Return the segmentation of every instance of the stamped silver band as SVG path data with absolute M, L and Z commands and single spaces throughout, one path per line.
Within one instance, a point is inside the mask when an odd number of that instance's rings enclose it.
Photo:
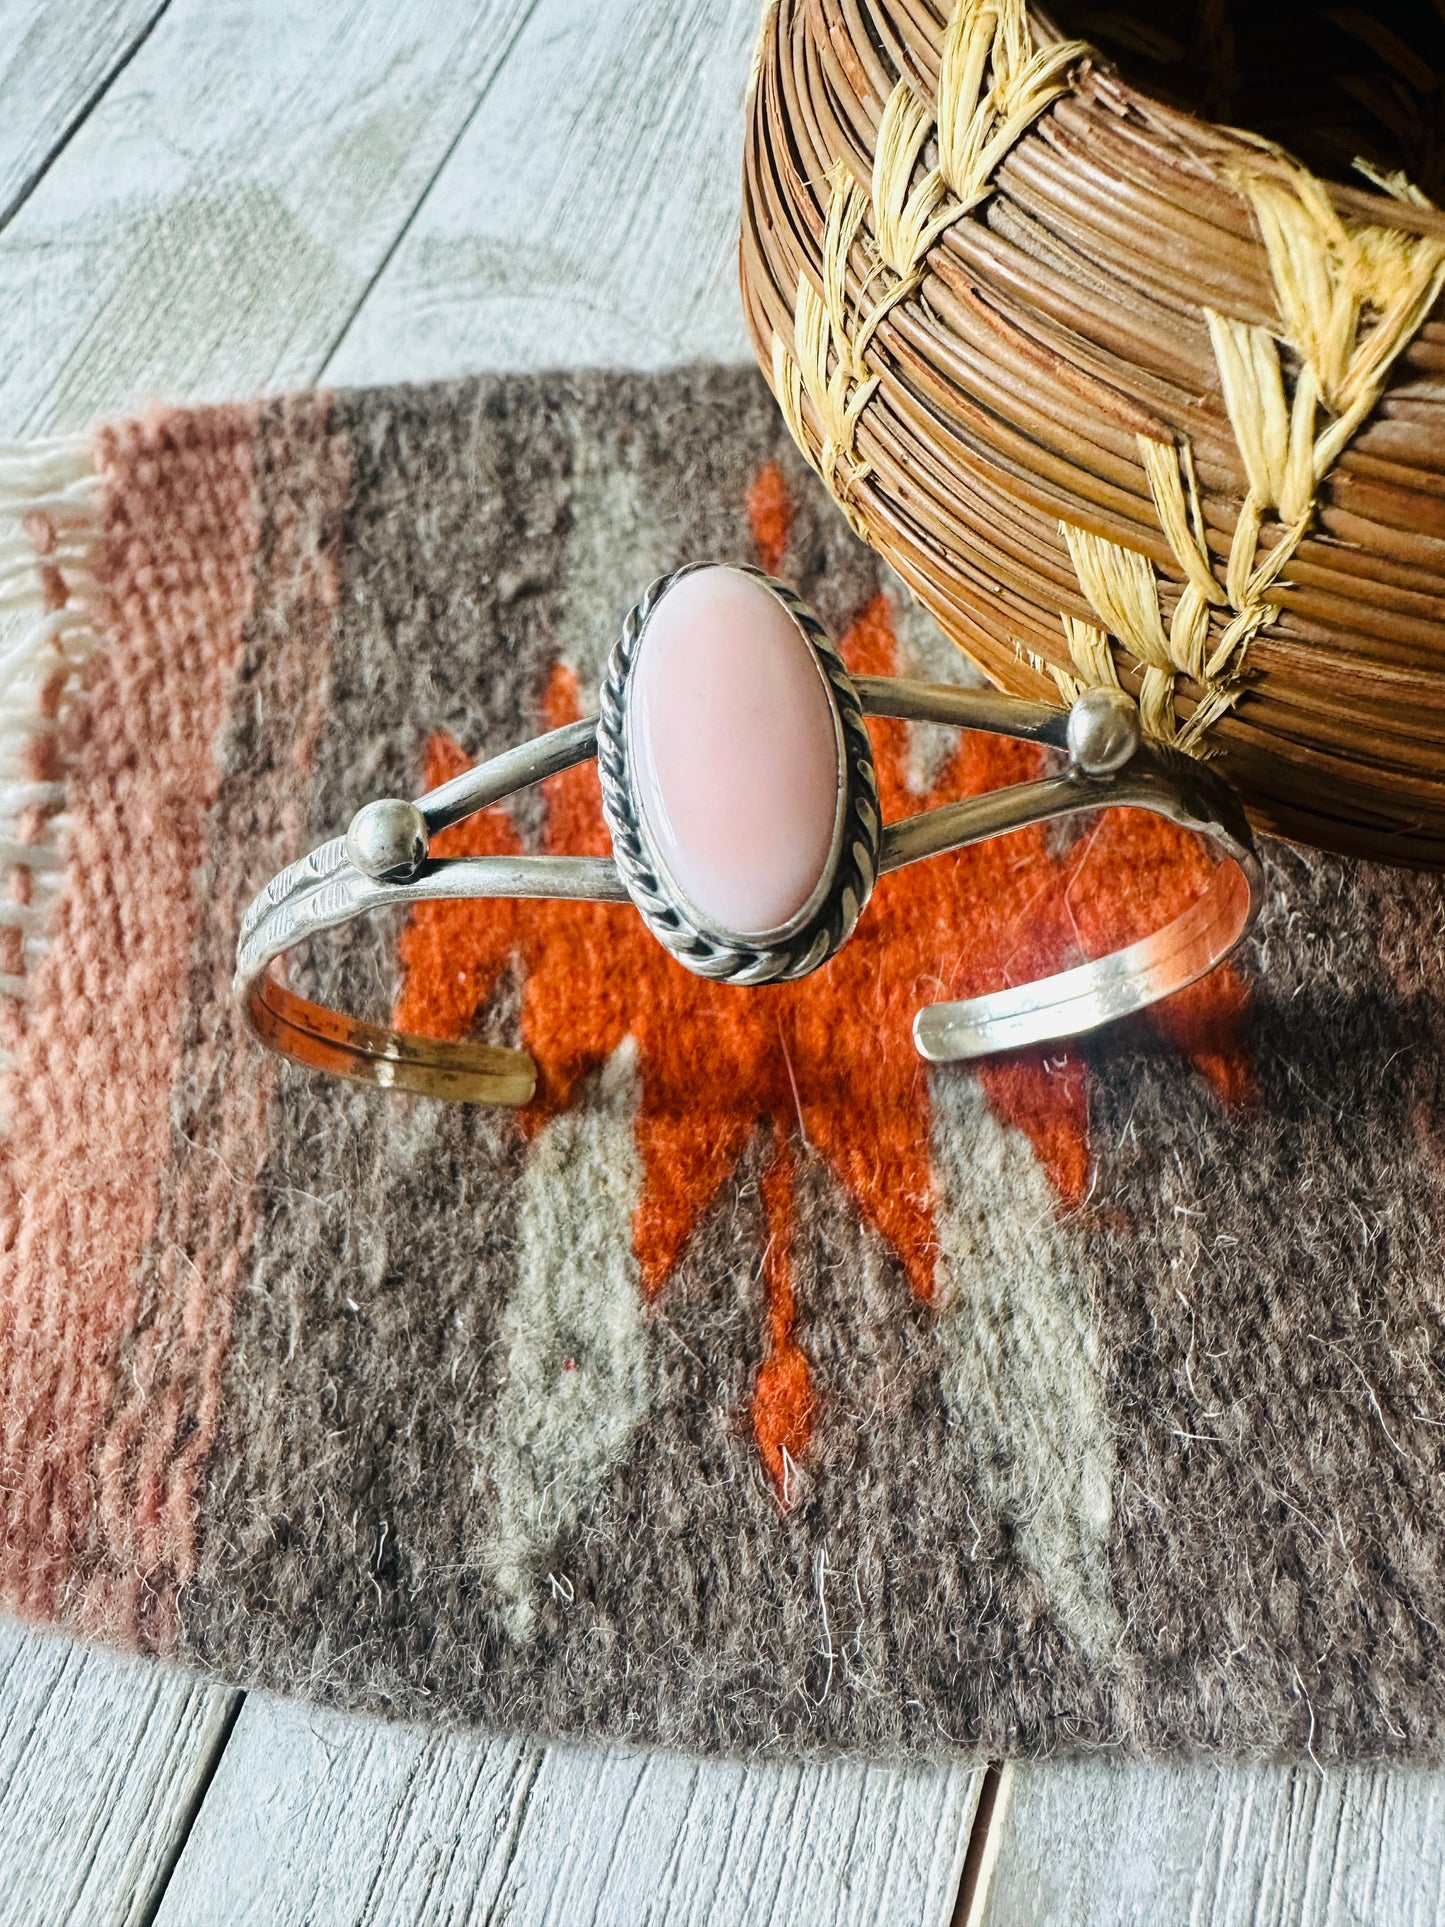
M 837 827 L 825 872 L 797 915 L 775 933 L 753 936 L 708 922 L 677 886 L 648 836 L 627 747 L 627 709 L 634 656 L 652 613 L 689 570 L 659 581 L 630 614 L 604 681 L 603 715 L 552 732 L 471 769 L 411 803 L 388 799 L 359 811 L 348 831 L 277 874 L 250 906 L 240 930 L 235 986 L 259 1038 L 301 1064 L 388 1088 L 515 1106 L 531 1100 L 536 1070 L 524 1052 L 409 1035 L 350 1018 L 301 998 L 270 967 L 294 946 L 374 910 L 432 899 L 545 898 L 632 903 L 683 967 L 743 986 L 795 979 L 823 965 L 850 936 L 878 875 L 1034 824 L 1115 806 L 1148 810 L 1202 837 L 1218 861 L 1203 895 L 1164 928 L 1121 950 L 1035 982 L 919 1010 L 913 1032 L 919 1052 L 931 1062 L 959 1061 L 1080 1034 L 1138 1011 L 1203 977 L 1233 951 L 1260 911 L 1263 877 L 1248 826 L 1233 791 L 1206 766 L 1140 737 L 1134 705 L 1115 692 L 1089 691 L 1069 712 L 988 692 L 894 678 L 850 677 L 812 613 L 787 589 L 754 571 L 738 571 L 776 597 L 813 653 L 834 707 L 839 748 Z M 862 718 L 871 714 L 1025 738 L 1064 753 L 1068 764 L 1056 775 L 967 798 L 882 827 L 870 751 Z M 615 858 L 522 855 L 434 859 L 427 847 L 438 831 L 596 754 Z

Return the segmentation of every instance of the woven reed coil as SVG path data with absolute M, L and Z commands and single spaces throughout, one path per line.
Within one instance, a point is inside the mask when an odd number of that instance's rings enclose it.
M 1440 121 L 1445 32 L 1436 8 L 1259 8 L 1232 29 L 1226 0 L 1053 18 L 1010 0 L 774 0 L 765 13 L 750 93 L 740 257 L 745 309 L 758 356 L 797 441 L 852 521 L 991 679 L 1020 695 L 1069 700 L 1079 687 L 1116 681 L 1135 695 L 1150 733 L 1220 762 L 1260 826 L 1330 849 L 1445 866 L 1445 219 L 1425 196 L 1445 170 Z M 1222 107 L 1250 115 L 1249 133 L 1204 117 Z

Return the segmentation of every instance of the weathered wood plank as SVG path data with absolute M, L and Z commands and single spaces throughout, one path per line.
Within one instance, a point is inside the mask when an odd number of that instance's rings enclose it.
M 1006 1796 L 995 1813 L 996 1856 L 968 1927 L 1102 1927 L 1147 1921 L 1151 1927 L 1404 1927 L 1440 1927 L 1445 1921 L 1445 1774 L 1378 1769 L 1154 1767 L 1091 1762 L 1016 1767 L 1006 1777 Z
M 114 1656 L 0 1621 L 0 1927 L 36 1927 L 36 1923 L 129 1923 L 149 1920 L 230 1727 L 239 1696 L 164 1667 Z
M 486 368 L 554 366 L 561 362 L 649 367 L 696 358 L 748 359 L 736 270 L 744 94 L 760 13 L 759 0 L 643 0 L 601 6 L 593 0 L 541 0 L 485 107 L 468 129 L 325 371 L 328 382 L 364 382 L 393 377 L 400 365 L 418 380 Z
M 307 383 L 315 376 L 484 92 L 535 0 L 411 0 L 338 0 L 324 7 L 269 0 L 219 7 L 204 0 L 176 0 L 0 238 L 0 321 L 8 350 L 0 367 L 0 435 L 75 426 L 150 398 L 226 397 Z
M 119 66 L 126 61 L 168 0 L 87 0 L 84 5 L 55 6 L 54 0 L 7 0 L 0 46 L 0 223 L 3 228 L 46 165 L 71 136 Z
M 255 1696 L 248 1699 L 159 1912 L 158 1927 L 218 1927 L 221 1922 L 302 1918 L 314 1924 L 465 1922 L 505 1918 L 512 1927 L 648 1922 L 837 1927 L 881 1921 L 947 1927 L 977 1787 L 963 1769 L 683 1761 L 666 1755 L 531 1746 L 519 1741 L 431 1735 Z

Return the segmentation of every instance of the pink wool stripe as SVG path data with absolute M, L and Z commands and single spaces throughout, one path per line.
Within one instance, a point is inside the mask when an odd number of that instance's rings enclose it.
M 183 1370 L 160 1399 L 148 1400 L 144 1344 L 128 1358 L 122 1431 L 109 1439 L 124 1341 L 138 1328 L 187 1347 L 194 1370 L 216 1373 L 203 1277 L 184 1283 L 179 1320 L 138 1289 L 139 1262 L 157 1227 L 197 931 L 203 911 L 195 886 L 218 782 L 216 748 L 252 602 L 260 528 L 254 452 L 258 410 L 167 411 L 101 431 L 95 451 L 106 499 L 93 570 L 109 600 L 105 631 L 57 746 L 68 820 L 61 896 L 16 1037 L 4 1101 L 12 1124 L 0 1174 L 0 1601 L 32 1617 L 65 1616 L 127 1643 L 166 1644 L 175 1606 L 151 1581 L 165 1567 L 183 1581 L 191 1561 L 196 1450 L 176 1454 Z
M 219 1422 L 235 1300 L 257 1230 L 257 1179 L 264 1156 L 277 1060 L 259 1049 L 229 992 L 237 926 L 255 887 L 305 848 L 301 806 L 321 724 L 338 596 L 335 548 L 351 478 L 345 440 L 329 433 L 329 397 L 298 396 L 263 410 L 254 453 L 263 537 L 247 639 L 220 741 L 212 826 L 195 888 L 201 918 L 191 958 L 189 1007 L 180 1042 L 179 1081 L 171 1092 L 172 1152 L 163 1175 L 158 1219 L 140 1263 L 137 1295 L 147 1314 L 124 1339 L 100 1462 L 106 1564 L 88 1583 L 82 1615 L 110 1614 L 148 1639 L 172 1636 L 181 1591 L 195 1571 L 200 1527 L 200 1494 Z

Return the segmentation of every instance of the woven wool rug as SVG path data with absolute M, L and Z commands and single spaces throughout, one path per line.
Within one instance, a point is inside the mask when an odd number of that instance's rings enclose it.
M 1440 1759 L 1445 1731 L 1444 942 L 1439 881 L 1271 847 L 1264 925 L 1240 962 L 1128 1030 L 980 1068 L 926 1069 L 907 1035 L 916 1004 L 1035 976 L 1150 927 L 1200 886 L 1199 854 L 1166 825 L 1110 814 L 1069 835 L 1033 830 L 887 878 L 845 953 L 803 984 L 742 992 L 687 976 L 624 907 L 438 904 L 319 943 L 294 980 L 312 995 L 440 1034 L 523 1041 L 540 1063 L 540 1097 L 521 1115 L 392 1097 L 321 1079 L 265 1055 L 228 997 L 238 918 L 252 891 L 376 794 L 410 793 L 588 708 L 621 616 L 651 578 L 693 557 L 762 561 L 816 602 L 855 670 L 963 678 L 964 664 L 824 503 L 752 373 L 702 368 L 665 375 L 560 374 L 156 414 L 8 461 L 4 694 L 4 1267 L 0 1282 L 0 1596 L 10 1609 L 256 1684 L 431 1719 L 719 1750 L 1011 1755 L 1077 1746 Z M 1029 776 L 1038 752 L 1016 743 L 874 724 L 886 815 Z M 590 766 L 447 834 L 452 851 L 608 849 Z

